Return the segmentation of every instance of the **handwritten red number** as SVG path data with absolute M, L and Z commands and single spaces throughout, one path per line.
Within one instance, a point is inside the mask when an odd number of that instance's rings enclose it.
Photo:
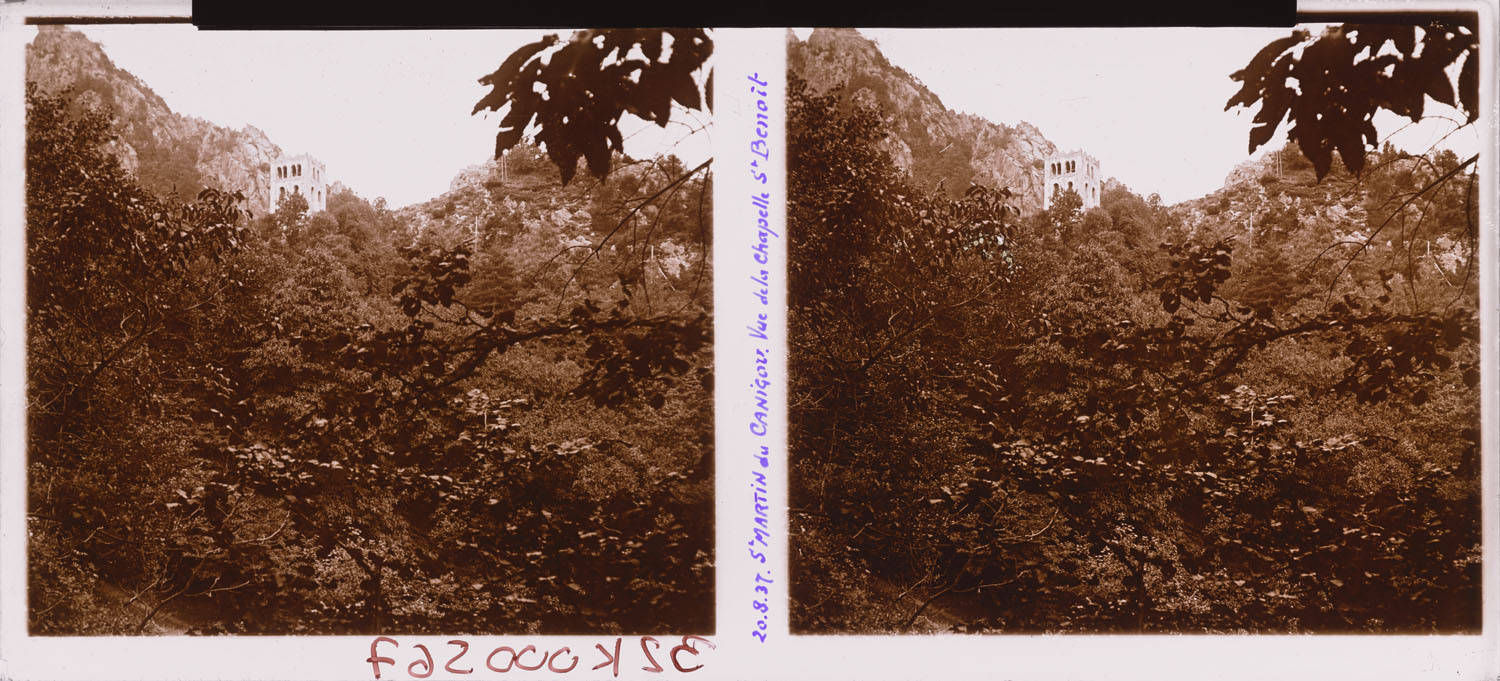
M 446 663 L 444 668 L 447 672 L 455 674 L 470 674 L 474 672 L 473 668 L 465 669 L 457 669 L 452 666 L 469 650 L 469 644 L 463 640 L 452 640 L 447 643 L 451 645 L 459 646 L 460 650 Z
M 655 637 L 647 636 L 641 637 L 641 647 L 652 667 L 642 667 L 642 670 L 655 673 L 660 673 L 664 670 L 654 658 L 646 645 L 648 641 L 655 644 L 659 649 L 660 645 Z
M 671 650 L 670 654 L 670 658 L 673 665 L 679 672 L 686 673 L 698 670 L 704 666 L 699 664 L 690 668 L 685 668 L 679 663 L 678 658 L 679 653 L 686 651 L 695 656 L 701 652 L 692 644 L 695 642 L 702 642 L 711 649 L 716 649 L 716 645 L 704 637 L 693 635 L 686 635 L 682 637 L 682 643 Z
M 555 666 L 556 660 L 563 655 L 571 653 L 570 647 L 564 646 L 552 654 L 549 658 L 547 664 L 548 670 L 557 673 L 566 673 L 572 671 L 577 665 L 580 659 L 575 655 L 571 655 L 572 661 L 568 667 L 561 669 Z
M 528 671 L 534 671 L 539 669 L 546 664 L 547 658 L 545 653 L 542 654 L 542 660 L 533 666 L 527 667 L 520 662 L 520 657 L 528 652 L 536 652 L 536 648 L 532 645 L 528 645 L 515 655 L 514 660 L 516 668 Z
M 423 659 L 416 660 L 411 663 L 408 668 L 408 673 L 415 678 L 427 678 L 433 673 L 433 661 L 430 653 L 425 645 L 417 644 L 412 647 L 422 650 L 423 655 Z M 422 665 L 426 671 L 418 672 L 417 670 L 418 665 Z
M 508 646 L 502 646 L 493 650 L 486 658 L 486 665 L 488 669 L 495 672 L 504 673 L 510 671 L 515 661 L 517 654 L 515 650 Z M 495 667 L 492 659 L 503 651 L 509 652 L 511 657 L 504 668 Z

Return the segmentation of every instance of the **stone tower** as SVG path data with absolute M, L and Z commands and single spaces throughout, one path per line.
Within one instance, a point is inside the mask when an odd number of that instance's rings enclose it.
M 274 212 L 282 198 L 300 193 L 307 201 L 309 215 L 326 209 L 327 178 L 323 164 L 309 155 L 303 154 L 295 156 L 280 158 L 272 165 L 269 204 Z
M 1100 191 L 1102 180 L 1097 159 L 1081 151 L 1075 151 L 1056 154 L 1046 159 L 1043 209 L 1049 208 L 1056 196 L 1070 189 L 1078 193 L 1082 201 L 1083 211 L 1100 206 Z

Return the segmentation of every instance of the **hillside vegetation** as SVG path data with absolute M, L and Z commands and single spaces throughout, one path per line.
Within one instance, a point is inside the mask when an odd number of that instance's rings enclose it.
M 833 87 L 814 85 L 831 63 L 878 63 L 858 44 L 852 57 L 807 61 L 808 83 L 794 77 L 789 96 L 790 400 L 792 627 L 796 632 L 1477 632 L 1481 625 L 1477 176 L 1449 152 L 1415 156 L 1389 147 L 1367 159 L 1360 177 L 1335 167 L 1322 181 L 1295 146 L 1232 177 L 1232 185 L 1176 207 L 1108 183 L 1099 208 L 1086 211 L 1071 193 L 1044 212 L 1013 211 L 1030 192 L 989 185 L 978 169 L 966 192 L 938 191 L 926 164 L 900 161 L 899 137 L 914 151 L 948 118 L 934 98 L 921 102 L 873 86 L 891 66 L 841 73 Z
M 875 43 L 852 29 L 815 29 L 805 42 L 788 33 L 788 68 L 806 82 L 810 91 L 820 94 L 838 92 L 846 114 L 854 105 L 872 106 L 881 113 L 885 131 L 876 144 L 915 185 L 926 190 L 937 190 L 953 199 L 962 196 L 971 183 L 1014 192 L 1013 203 L 1027 214 L 1042 210 L 1045 159 L 1059 150 L 1034 126 L 1024 121 L 1012 127 L 947 109 L 936 95 L 909 73 L 887 61 Z
M 639 203 L 682 173 L 676 158 L 619 159 L 607 182 L 562 184 L 558 170 L 530 146 L 511 151 L 503 179 L 492 164 L 461 174 L 448 194 L 398 212 L 344 190 L 330 193 L 327 210 L 309 215 L 299 197 L 250 216 L 244 188 L 202 169 L 253 165 L 255 158 L 203 147 L 218 135 L 172 117 L 144 86 L 129 78 L 145 110 L 99 84 L 53 90 L 32 83 L 27 90 L 28 436 L 28 622 L 33 635 L 467 633 L 709 632 L 713 626 L 712 396 L 708 180 L 692 178 L 647 207 Z M 103 56 L 72 33 L 44 29 L 33 49 L 59 70 Z M 592 249 L 609 230 L 629 236 Z
M 36 39 L 26 47 L 26 80 L 45 92 L 56 95 L 67 92 L 76 105 L 108 110 L 113 120 L 114 139 L 107 144 L 121 166 L 148 190 L 160 196 L 174 195 L 189 200 L 205 187 L 244 193 L 247 208 L 258 216 L 274 209 L 269 203 L 270 166 L 283 152 L 260 129 L 250 126 L 235 130 L 173 112 L 167 103 L 138 78 L 114 65 L 102 48 L 77 31 L 54 25 L 39 27 Z

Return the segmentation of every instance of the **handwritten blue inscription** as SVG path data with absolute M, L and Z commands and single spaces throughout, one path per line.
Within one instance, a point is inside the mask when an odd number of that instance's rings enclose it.
M 753 316 L 746 327 L 754 352 L 754 377 L 751 384 L 754 408 L 747 426 L 754 438 L 751 442 L 751 488 L 754 513 L 747 544 L 751 558 L 760 566 L 755 572 L 751 603 L 757 618 L 750 633 L 761 642 L 766 642 L 772 598 L 771 589 L 775 582 L 769 563 L 770 540 L 769 491 L 770 445 L 766 443 L 773 427 L 770 404 L 771 372 L 771 340 L 774 333 L 771 321 L 771 242 L 781 236 L 772 228 L 771 195 L 767 190 L 750 195 L 751 212 L 756 226 L 750 245 L 750 256 L 754 262 L 750 271 Z M 749 147 L 751 153 L 749 170 L 753 181 L 764 187 L 768 184 L 771 167 L 770 116 L 768 97 L 768 80 L 762 80 L 758 72 L 747 76 L 751 93 L 756 95 L 755 124 Z

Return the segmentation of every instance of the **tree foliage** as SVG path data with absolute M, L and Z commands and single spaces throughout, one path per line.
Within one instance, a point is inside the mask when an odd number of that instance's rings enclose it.
M 331 195 L 327 210 L 310 215 L 299 197 L 252 221 L 240 208 L 242 198 L 207 189 L 192 203 L 156 198 L 109 155 L 110 117 L 32 91 L 28 97 L 28 258 L 30 409 L 31 628 L 36 633 L 132 633 L 611 632 L 712 627 L 711 417 L 707 287 L 687 286 L 709 268 L 706 253 L 684 238 L 683 224 L 705 225 L 705 177 L 663 179 L 634 166 L 615 170 L 662 199 L 643 209 L 633 193 L 595 207 L 599 218 L 632 234 L 630 248 L 581 251 L 560 246 L 590 236 L 587 199 L 565 191 L 555 174 L 526 188 L 529 207 L 513 201 L 515 221 L 481 234 L 413 233 L 405 217 L 344 191 Z M 557 219 L 570 210 L 585 216 L 581 224 Z M 697 191 L 691 203 L 672 194 Z
M 585 158 L 591 173 L 602 178 L 610 172 L 613 154 L 624 152 L 624 142 L 618 126 L 625 112 L 665 128 L 669 122 L 674 103 L 693 111 L 711 108 L 711 73 L 701 86 L 695 76 L 712 54 L 712 41 L 703 29 L 612 29 L 577 31 L 565 42 L 552 35 L 518 49 L 494 71 L 479 80 L 492 90 L 474 106 L 473 114 L 485 110 L 504 111 L 495 145 L 496 158 L 516 145 L 535 123 L 535 138 L 561 172 L 565 185 L 573 178 L 579 157 Z
M 1358 173 L 1365 167 L 1365 148 L 1380 145 L 1373 119 L 1377 111 L 1387 110 L 1416 122 L 1424 118 L 1426 98 L 1460 109 L 1469 124 L 1479 119 L 1479 59 L 1477 15 L 1440 16 L 1420 25 L 1346 23 L 1328 28 L 1316 38 L 1304 28 L 1266 45 L 1245 67 L 1230 77 L 1243 85 L 1224 108 L 1259 106 L 1248 140 L 1251 152 L 1270 140 L 1283 120 L 1291 122 L 1288 138 L 1296 141 L 1321 178 L 1329 172 L 1335 150 L 1351 172 Z M 1452 66 L 1462 63 L 1456 74 L 1450 74 Z
M 1104 190 L 1101 208 L 1084 213 L 1070 200 L 1022 220 L 1002 220 L 998 250 L 961 247 L 950 258 L 904 256 L 934 250 L 953 229 L 946 199 L 914 192 L 873 147 L 885 132 L 878 111 L 840 111 L 793 85 L 789 96 L 792 407 L 793 628 L 802 631 L 1128 631 L 1389 632 L 1476 631 L 1480 622 L 1478 438 L 1478 293 L 1465 268 L 1472 200 L 1462 161 L 1382 155 L 1357 183 L 1310 162 L 1308 185 L 1282 178 L 1212 198 L 1215 214 L 1189 213 L 1116 187 Z M 1325 173 L 1337 187 L 1311 184 Z M 1399 227 L 1400 240 L 1375 238 Z

